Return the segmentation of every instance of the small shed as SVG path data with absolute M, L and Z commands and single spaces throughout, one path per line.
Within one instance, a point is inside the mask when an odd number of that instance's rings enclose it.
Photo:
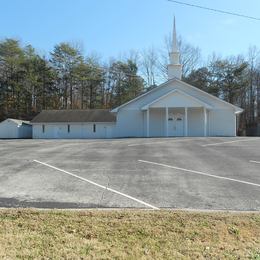
M 3 139 L 7 139 L 26 138 L 32 138 L 32 126 L 29 121 L 27 121 L 15 119 L 8 118 L 0 123 L 0 138 Z

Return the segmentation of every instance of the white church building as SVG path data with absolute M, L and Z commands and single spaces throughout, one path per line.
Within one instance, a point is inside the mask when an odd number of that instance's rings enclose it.
M 129 137 L 162 137 L 197 136 L 236 136 L 238 115 L 244 111 L 240 108 L 224 101 L 182 81 L 182 66 L 180 63 L 180 55 L 177 43 L 176 30 L 174 21 L 173 40 L 173 44 L 168 67 L 168 80 L 164 83 L 126 103 L 110 111 L 104 110 L 79 110 L 43 111 L 32 120 L 33 130 L 33 138 L 106 138 Z

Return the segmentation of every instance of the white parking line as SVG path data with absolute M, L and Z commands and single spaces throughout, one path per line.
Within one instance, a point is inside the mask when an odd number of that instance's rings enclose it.
M 201 145 L 202 147 L 213 146 L 224 144 L 235 143 L 237 142 L 250 141 L 260 140 L 260 137 L 259 139 L 255 138 L 250 138 L 246 139 L 236 140 L 230 141 L 215 143 L 213 143 Z
M 253 163 L 260 164 L 260 161 L 256 161 L 250 160 L 249 162 Z
M 214 175 L 198 171 L 192 170 L 187 169 L 173 166 L 160 163 L 153 162 L 149 161 L 142 160 L 138 160 L 139 162 L 144 163 L 160 166 L 169 168 L 174 169 L 181 171 L 192 173 L 209 177 L 217 178 L 218 179 L 222 179 L 235 182 L 246 184 L 254 186 L 260 187 L 260 184 L 244 181 L 236 179 L 225 177 Z
M 130 144 L 127 146 L 131 147 L 135 146 L 150 145 L 154 145 L 162 143 L 167 143 L 171 142 L 169 143 L 181 142 L 185 141 L 198 140 L 198 138 L 194 139 L 193 138 L 189 139 L 186 139 L 183 138 L 179 139 L 168 139 L 161 141 L 159 141 L 155 142 L 157 141 L 152 142 L 140 143 Z
M 98 187 L 106 190 L 117 194 L 122 196 L 139 203 L 153 209 L 158 210 L 160 209 L 156 207 L 141 200 L 135 198 L 131 196 L 115 190 L 104 186 L 92 181 L 85 178 L 81 177 L 77 175 L 64 170 L 51 165 L 37 160 L 32 160 L 35 162 L 43 165 L 61 172 L 66 173 L 66 174 L 81 180 L 89 183 Z

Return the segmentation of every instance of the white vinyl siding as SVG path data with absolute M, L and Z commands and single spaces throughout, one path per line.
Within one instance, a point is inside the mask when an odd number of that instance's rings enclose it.
M 32 136 L 32 127 L 31 125 L 23 124 L 18 124 L 8 119 L 0 123 L 0 138 L 8 139 L 23 138 L 31 138 Z
M 34 123 L 33 126 L 33 138 L 60 139 L 65 139 L 98 138 L 114 138 L 114 131 L 115 123 L 70 123 L 68 128 L 68 123 L 44 123 L 45 129 L 44 134 L 42 131 L 42 124 L 38 124 Z M 94 133 L 94 124 L 96 131 Z

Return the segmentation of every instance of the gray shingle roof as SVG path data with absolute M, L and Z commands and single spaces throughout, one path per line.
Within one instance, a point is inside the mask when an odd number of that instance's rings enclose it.
M 32 123 L 52 123 L 59 122 L 57 123 L 66 122 L 116 122 L 116 116 L 108 110 L 102 109 L 91 109 L 89 110 L 44 110 L 34 118 L 31 122 Z

